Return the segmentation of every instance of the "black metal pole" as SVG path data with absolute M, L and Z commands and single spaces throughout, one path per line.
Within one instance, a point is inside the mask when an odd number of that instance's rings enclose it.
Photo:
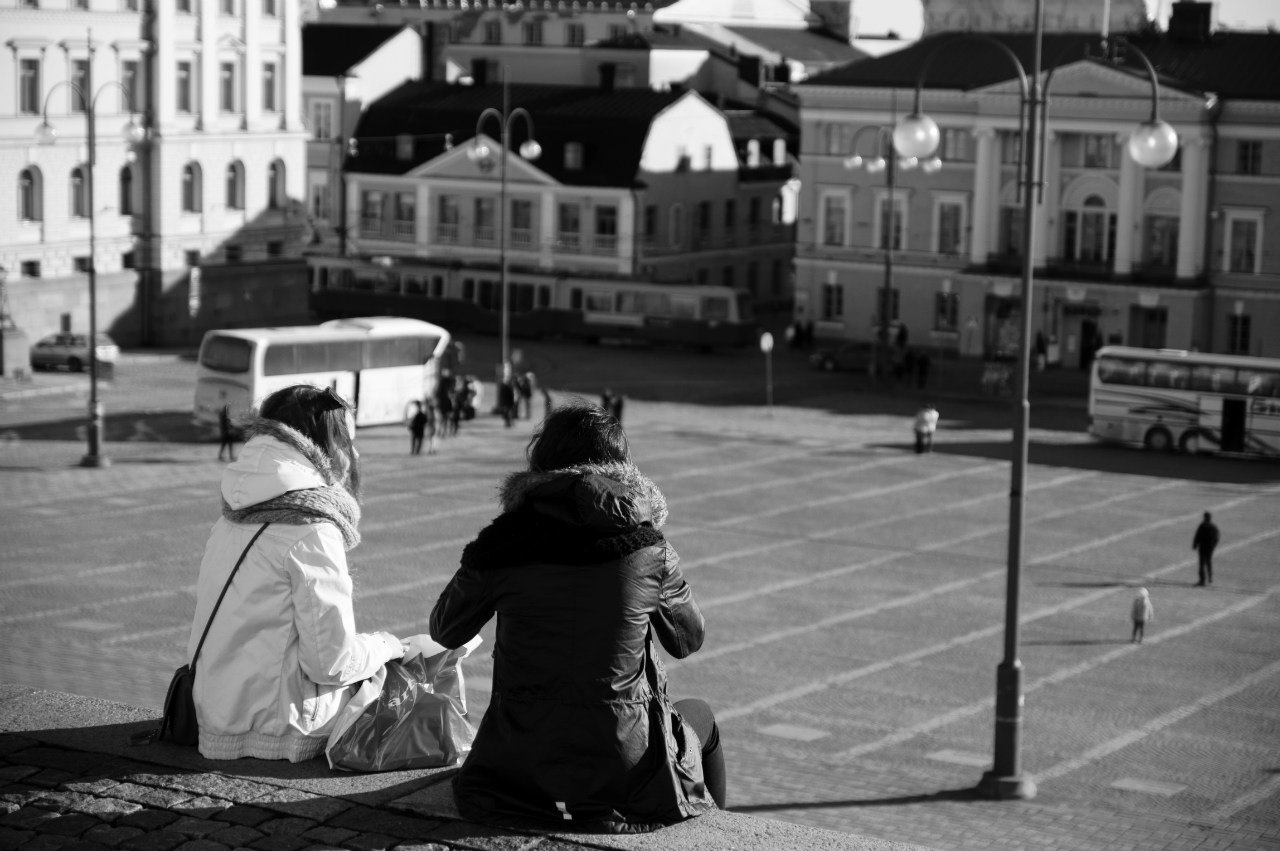
M 994 748 L 992 768 L 982 776 L 978 790 L 987 797 L 1003 799 L 1030 799 L 1036 794 L 1035 781 L 1021 771 L 1021 730 L 1024 705 L 1023 672 L 1019 654 L 1019 602 L 1021 573 L 1023 562 L 1026 469 L 1028 461 L 1030 337 L 1031 331 L 1034 260 L 1034 241 L 1038 140 L 1038 111 L 1041 106 L 1040 76 L 1043 29 L 1043 0 L 1036 0 L 1034 15 L 1035 37 L 1027 103 L 1026 137 L 1022 140 L 1025 171 L 1022 190 L 1024 232 L 1023 237 L 1020 332 L 1014 417 L 1005 611 L 1004 655 L 996 674 Z
M 99 368 L 96 350 L 97 340 L 96 251 L 96 218 L 94 185 L 96 156 L 95 105 L 96 98 L 87 93 L 82 93 L 87 125 L 86 195 L 89 230 L 88 280 L 89 286 L 89 336 L 88 345 L 90 391 L 88 429 L 88 450 L 80 465 L 86 467 L 109 467 L 109 459 L 100 452 L 105 415 L 98 391 L 98 376 Z M 93 47 L 90 43 L 89 54 L 92 68 Z

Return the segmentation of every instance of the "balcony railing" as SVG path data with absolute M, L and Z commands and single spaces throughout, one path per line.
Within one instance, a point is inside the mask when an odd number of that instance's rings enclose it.
M 404 220 L 398 219 L 393 221 L 392 226 L 392 238 L 399 241 L 413 241 L 415 237 L 415 222 L 412 220 Z
M 459 240 L 459 226 L 455 223 L 438 223 L 436 227 L 436 241 L 440 243 L 449 244 L 458 244 Z
M 533 233 L 530 228 L 512 228 L 510 232 L 509 243 L 513 248 L 530 249 L 534 246 Z
M 474 229 L 474 243 L 491 245 L 496 242 L 496 228 L 491 225 L 477 225 Z

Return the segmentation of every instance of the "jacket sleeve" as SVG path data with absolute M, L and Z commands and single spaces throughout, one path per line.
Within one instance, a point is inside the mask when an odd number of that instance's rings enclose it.
M 287 565 L 291 578 L 295 618 L 299 644 L 298 651 L 301 669 L 312 682 L 325 685 L 346 685 L 368 678 L 389 660 L 399 658 L 403 652 L 399 639 L 389 633 L 359 634 L 355 630 L 352 600 L 352 584 L 340 535 L 336 529 L 327 525 L 317 525 L 314 532 L 303 537 L 288 552 Z
M 462 566 L 455 574 L 439 597 L 430 615 L 429 629 L 432 639 L 447 648 L 453 649 L 461 646 L 478 634 L 480 630 L 495 613 L 491 585 L 482 572 Z
M 659 640 L 665 650 L 676 658 L 684 658 L 701 648 L 705 633 L 705 620 L 679 567 L 679 556 L 669 543 L 663 547 L 663 563 L 661 575 L 660 598 L 657 609 L 651 614 L 650 619 Z

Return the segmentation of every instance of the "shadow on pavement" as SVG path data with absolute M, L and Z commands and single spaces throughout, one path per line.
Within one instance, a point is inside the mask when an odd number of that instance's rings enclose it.
M 1182 479 L 1194 481 L 1235 484 L 1265 484 L 1280 483 L 1280 462 L 1262 458 L 1234 458 L 1180 454 L 1176 453 L 1162 454 L 1119 445 L 1096 442 L 1077 442 L 1069 444 L 1047 444 L 1031 440 L 1028 451 L 1029 464 L 1080 469 L 1107 473 Z M 935 442 L 934 452 L 995 460 L 1010 460 L 1012 456 L 1011 442 Z M 900 448 L 898 444 L 888 448 Z
M 846 799 L 823 801 L 775 803 L 728 807 L 731 812 L 747 814 L 794 810 L 833 809 L 878 806 L 891 806 L 950 801 L 972 801 L 987 800 L 979 795 L 976 788 L 968 787 L 957 789 L 941 790 L 937 792 L 880 798 L 854 799 Z
M 108 413 L 104 421 L 105 433 L 102 437 L 103 442 L 140 442 L 201 444 L 217 442 L 211 429 L 193 425 L 190 412 L 125 413 Z M 3 430 L 6 437 L 26 441 L 83 441 L 87 425 L 85 416 L 35 423 L 10 425 Z

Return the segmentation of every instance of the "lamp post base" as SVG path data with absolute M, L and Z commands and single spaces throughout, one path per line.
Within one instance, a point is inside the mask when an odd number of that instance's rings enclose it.
M 110 458 L 106 456 L 97 454 L 87 454 L 81 458 L 79 466 L 89 468 L 99 468 L 108 467 L 112 464 Z
M 978 795 L 984 798 L 998 800 L 1028 800 L 1034 798 L 1037 790 L 1034 780 L 1029 775 L 1003 776 L 996 776 L 992 770 L 984 773 L 976 789 Z

